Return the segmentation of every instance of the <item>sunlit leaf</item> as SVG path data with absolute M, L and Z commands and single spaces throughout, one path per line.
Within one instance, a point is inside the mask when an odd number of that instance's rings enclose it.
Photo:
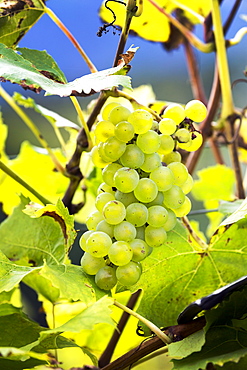
M 34 0 L 30 1 L 26 0 L 18 1 L 20 0 L 6 1 L 7 0 L 0 2 L 0 42 L 5 44 L 8 46 L 15 46 L 20 40 L 36 22 L 44 13 L 44 1 L 38 0 Z
M 62 97 L 73 95 L 80 95 L 84 96 L 93 94 L 102 90 L 121 85 L 127 88 L 131 88 L 130 81 L 130 77 L 118 74 L 126 65 L 126 61 L 122 58 L 118 66 L 80 77 L 73 81 L 68 83 L 61 83 L 54 80 L 49 77 L 53 77 L 54 68 L 50 69 L 51 61 L 51 57 L 48 58 L 48 71 L 46 71 L 47 67 L 47 56 L 43 63 L 43 59 L 37 62 L 37 66 L 32 63 L 21 55 L 16 53 L 13 49 L 7 48 L 4 44 L 0 44 L 0 75 L 2 79 L 18 84 L 26 89 L 30 89 L 36 92 L 43 90 L 49 95 L 58 95 Z M 127 55 L 131 54 L 132 58 L 137 50 L 131 47 L 127 52 Z M 35 49 L 34 51 L 28 50 L 28 57 L 30 60 L 30 53 L 38 53 Z M 127 58 L 128 63 L 130 58 Z M 24 54 L 27 54 L 26 50 Z

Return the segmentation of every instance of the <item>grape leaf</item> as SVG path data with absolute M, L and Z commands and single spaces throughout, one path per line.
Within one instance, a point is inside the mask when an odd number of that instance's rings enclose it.
M 8 130 L 8 129 L 7 125 L 4 124 L 2 118 L 2 114 L 0 111 L 0 160 L 5 154 L 5 142 L 7 138 Z M 0 178 L 0 183 L 1 181 L 1 176 Z
M 143 11 L 141 15 L 137 17 L 133 17 L 130 28 L 134 33 L 143 38 L 151 41 L 160 42 L 165 42 L 169 40 L 171 29 L 170 24 L 166 16 L 162 13 L 148 0 L 143 0 Z M 165 0 L 157 0 L 154 2 L 171 14 L 175 9 L 180 8 L 185 10 L 185 16 L 193 23 L 197 23 L 201 22 L 201 16 L 204 17 L 210 12 L 211 6 L 208 1 L 200 2 L 194 0 L 189 2 L 184 0 L 173 2 Z M 126 10 L 123 4 L 118 2 L 110 2 L 112 3 L 107 5 L 114 13 L 116 17 L 116 25 L 123 27 L 125 20 Z M 109 23 L 113 21 L 113 15 L 105 5 L 106 1 L 103 1 L 99 14 L 102 20 Z
M 1 2 L 0 7 L 0 42 L 5 44 L 8 46 L 15 46 L 20 40 L 36 22 L 45 12 L 44 9 L 44 1 L 38 0 L 23 0 L 21 1 L 17 0 L 12 1 L 7 1 Z
M 21 203 L 14 211 L 0 226 L 0 248 L 5 255 L 11 260 L 17 261 L 25 257 L 27 263 L 33 266 L 43 266 L 44 260 L 51 264 L 57 264 L 64 261 L 66 253 L 66 245 L 63 232 L 60 226 L 53 218 L 46 216 L 36 219 L 34 219 L 24 214 L 22 210 L 29 203 L 29 199 L 25 198 L 21 195 Z
M 130 81 L 130 77 L 119 74 L 126 65 L 125 57 L 122 57 L 117 67 L 110 68 L 102 71 L 83 76 L 69 83 L 63 83 L 55 81 L 47 77 L 53 75 L 54 69 L 46 71 L 47 63 L 47 57 L 43 63 L 44 58 L 35 65 L 21 55 L 16 53 L 13 49 L 7 48 L 4 44 L 0 44 L 0 77 L 3 81 L 7 80 L 13 83 L 16 83 L 25 88 L 38 92 L 43 89 L 47 95 L 58 95 L 62 97 L 73 95 L 87 96 L 105 89 L 109 89 L 115 86 L 121 85 L 127 88 L 131 89 Z M 127 64 L 133 57 L 137 48 L 131 48 L 126 52 L 127 56 L 131 55 L 131 57 L 127 57 Z M 30 54 L 33 53 L 37 54 L 36 50 L 32 51 L 28 50 L 28 58 L 34 62 L 35 58 L 31 59 Z M 49 67 L 51 63 L 51 56 L 49 56 L 49 63 Z M 24 54 L 27 54 L 26 48 Z
M 220 226 L 225 226 L 236 222 L 243 218 L 245 218 L 247 213 L 247 197 L 241 204 L 231 215 L 221 222 Z
M 190 237 L 186 229 L 179 223 L 172 231 L 168 233 L 168 238 L 164 247 L 154 249 L 151 255 L 143 261 L 143 273 L 139 281 L 131 290 L 141 288 L 145 291 L 138 310 L 139 313 L 161 327 L 175 324 L 178 314 L 189 304 L 197 299 L 207 295 L 213 291 L 245 275 L 246 275 L 246 266 L 247 256 L 246 245 L 242 245 L 245 239 L 247 225 L 245 221 L 240 221 L 230 226 L 220 228 L 210 242 L 209 246 L 204 249 L 200 248 Z

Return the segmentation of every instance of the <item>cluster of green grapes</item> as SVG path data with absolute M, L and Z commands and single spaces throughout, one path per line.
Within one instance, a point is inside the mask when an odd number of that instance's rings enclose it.
M 127 287 L 133 285 L 139 280 L 142 270 L 141 262 L 152 252 L 153 248 L 160 247 L 166 242 L 168 232 L 173 229 L 177 221 L 177 217 L 182 217 L 188 214 L 191 208 L 190 199 L 186 196 L 192 188 L 193 180 L 186 167 L 181 162 L 181 156 L 177 148 L 194 151 L 202 144 L 202 135 L 194 129 L 192 122 L 200 122 L 206 118 L 207 110 L 203 103 L 197 100 L 192 100 L 184 107 L 178 104 L 169 104 L 164 111 L 160 122 L 156 121 L 150 112 L 144 109 L 137 109 L 132 112 L 127 108 L 115 102 L 107 104 L 102 112 L 102 121 L 98 122 L 94 130 L 95 140 L 95 145 L 91 152 L 92 160 L 95 166 L 102 168 L 103 183 L 99 187 L 95 203 L 96 209 L 87 217 L 86 224 L 88 229 L 80 239 L 80 246 L 85 252 L 81 260 L 81 266 L 88 275 L 95 275 L 96 284 L 103 290 L 111 290 L 118 282 Z

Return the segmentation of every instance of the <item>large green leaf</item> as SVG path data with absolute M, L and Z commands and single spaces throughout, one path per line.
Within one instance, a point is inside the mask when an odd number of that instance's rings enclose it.
M 5 44 L 8 46 L 13 46 L 17 44 L 20 40 L 34 24 L 44 13 L 44 3 L 40 0 L 23 0 L 21 1 L 17 0 L 12 1 L 2 1 L 0 4 L 0 42 Z
M 141 279 L 132 289 L 142 288 L 144 291 L 144 295 L 139 307 L 138 312 L 159 326 L 174 325 L 179 314 L 186 306 L 197 299 L 207 295 L 213 291 L 245 275 L 246 275 L 247 252 L 246 245 L 247 221 L 241 221 L 228 227 L 222 227 L 212 239 L 208 247 L 204 249 L 195 244 L 185 228 L 179 223 L 173 231 L 169 232 L 167 241 L 164 247 L 155 248 L 149 258 L 143 261 L 143 273 Z
M 28 199 L 21 196 L 22 202 L 14 211 L 0 226 L 0 249 L 10 260 L 17 261 L 21 259 L 25 259 L 27 264 L 31 264 L 33 266 L 42 266 L 45 259 L 48 264 L 58 264 L 64 261 L 66 253 L 66 243 L 62 229 L 59 223 L 55 221 L 52 217 L 45 216 L 35 219 L 23 213 L 24 207 L 29 203 Z
M 4 44 L 0 44 L 0 77 L 5 80 L 18 84 L 26 89 L 30 89 L 37 92 L 43 89 L 48 95 L 58 95 L 62 97 L 73 95 L 87 96 L 105 89 L 109 89 L 115 86 L 121 85 L 127 88 L 131 88 L 130 81 L 130 77 L 123 75 L 119 75 L 124 68 L 134 56 L 136 49 L 130 48 L 127 52 L 127 58 L 123 58 L 117 67 L 110 68 L 99 72 L 83 76 L 69 83 L 61 83 L 60 79 L 57 81 L 47 77 L 48 76 L 54 78 L 54 72 L 56 77 L 58 76 L 57 67 L 53 68 L 56 64 L 49 55 L 49 59 L 46 53 L 35 50 L 30 50 L 24 49 L 24 53 L 23 56 L 8 48 Z M 25 55 L 29 58 L 25 59 L 24 55 Z

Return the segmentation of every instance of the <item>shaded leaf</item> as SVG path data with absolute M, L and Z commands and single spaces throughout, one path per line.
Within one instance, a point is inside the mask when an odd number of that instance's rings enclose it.
M 242 199 L 238 199 L 230 202 L 226 201 L 220 201 L 218 209 L 219 209 L 219 212 L 223 213 L 225 215 L 229 215 L 236 211 L 241 205 L 242 205 L 243 201 Z
M 205 334 L 203 330 L 199 330 L 199 331 L 187 337 L 181 341 L 176 342 L 169 344 L 168 349 L 169 356 L 173 358 L 174 359 L 179 359 L 184 358 L 190 355 L 191 353 L 200 351 L 205 342 Z
M 130 77 L 117 74 L 125 67 L 125 63 L 122 57 L 118 66 L 95 73 L 83 76 L 69 83 L 59 83 L 45 76 L 41 62 L 39 62 L 39 68 L 35 66 L 28 60 L 3 44 L 0 44 L 0 75 L 3 81 L 7 80 L 18 84 L 26 89 L 30 89 L 36 92 L 43 90 L 49 95 L 58 95 L 62 97 L 66 96 L 75 95 L 87 96 L 99 91 L 121 85 L 127 88 L 131 88 L 130 81 Z M 129 48 L 134 54 L 137 49 Z M 45 59 L 44 67 L 48 66 Z M 49 55 L 49 62 L 51 62 L 51 58 Z M 29 60 L 31 51 L 29 50 Z M 36 50 L 33 52 L 36 54 Z
M 20 40 L 36 22 L 44 13 L 44 3 L 40 0 L 24 0 L 20 1 L 16 0 L 12 1 L 5 1 L 0 2 L 0 42 L 5 44 L 8 46 L 15 46 Z
M 240 206 L 234 211 L 231 215 L 221 222 L 220 226 L 225 226 L 236 222 L 243 218 L 245 218 L 247 213 L 247 197 L 244 201 L 240 200 L 241 202 Z
M 34 219 L 24 214 L 22 211 L 29 202 L 30 200 L 21 196 L 21 203 L 14 211 L 0 226 L 0 249 L 10 260 L 17 261 L 25 257 L 27 263 L 36 266 L 41 266 L 44 264 L 44 260 L 51 264 L 57 264 L 64 261 L 66 253 L 66 248 L 64 236 L 60 225 L 50 217 L 43 217 L 36 219 Z

